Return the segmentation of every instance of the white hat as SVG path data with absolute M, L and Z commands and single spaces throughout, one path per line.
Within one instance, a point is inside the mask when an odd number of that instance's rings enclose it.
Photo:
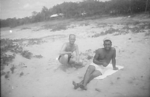
M 104 42 L 107 40 L 111 41 L 112 40 L 108 37 L 106 37 L 103 39 L 103 43 Z

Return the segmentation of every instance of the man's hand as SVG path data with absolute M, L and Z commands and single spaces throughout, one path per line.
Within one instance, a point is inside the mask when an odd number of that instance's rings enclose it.
M 118 67 L 113 67 L 113 70 L 118 70 Z

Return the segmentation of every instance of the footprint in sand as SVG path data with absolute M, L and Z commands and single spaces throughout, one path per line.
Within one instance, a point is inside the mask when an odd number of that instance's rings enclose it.
M 134 84 L 137 79 L 135 77 L 131 77 L 127 82 L 130 84 Z
M 13 65 L 10 69 L 10 70 L 12 73 L 13 74 L 15 69 L 17 68 Z
M 101 92 L 101 90 L 97 88 L 94 89 L 98 92 Z
M 20 74 L 20 77 L 24 75 L 24 73 L 22 71 Z
M 117 80 L 120 80 L 120 77 L 117 77 Z
M 9 71 L 5 74 L 5 78 L 9 80 L 10 75 L 10 71 Z
M 109 83 L 112 85 L 114 85 L 114 82 L 112 81 Z

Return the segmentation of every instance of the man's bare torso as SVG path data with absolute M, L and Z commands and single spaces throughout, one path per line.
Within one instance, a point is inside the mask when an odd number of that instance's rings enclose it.
M 110 50 L 111 51 L 107 51 L 103 48 L 98 49 L 96 52 L 98 55 L 98 59 L 96 60 L 101 61 L 102 60 L 108 64 L 109 64 L 112 58 L 115 53 L 115 50 L 112 46 Z
M 65 51 L 68 52 L 74 52 L 76 49 L 76 45 L 75 44 L 71 46 L 69 43 L 66 43 Z

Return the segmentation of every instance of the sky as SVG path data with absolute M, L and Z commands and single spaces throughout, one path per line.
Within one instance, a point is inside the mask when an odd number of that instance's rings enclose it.
M 33 11 L 39 12 L 41 11 L 43 6 L 47 6 L 45 7 L 50 8 L 57 4 L 59 4 L 65 2 L 79 2 L 83 0 L 0 0 L 0 19 L 4 19 L 16 17 L 17 18 L 22 18 L 27 16 L 31 16 Z M 99 0 L 102 1 L 108 1 L 106 0 Z

